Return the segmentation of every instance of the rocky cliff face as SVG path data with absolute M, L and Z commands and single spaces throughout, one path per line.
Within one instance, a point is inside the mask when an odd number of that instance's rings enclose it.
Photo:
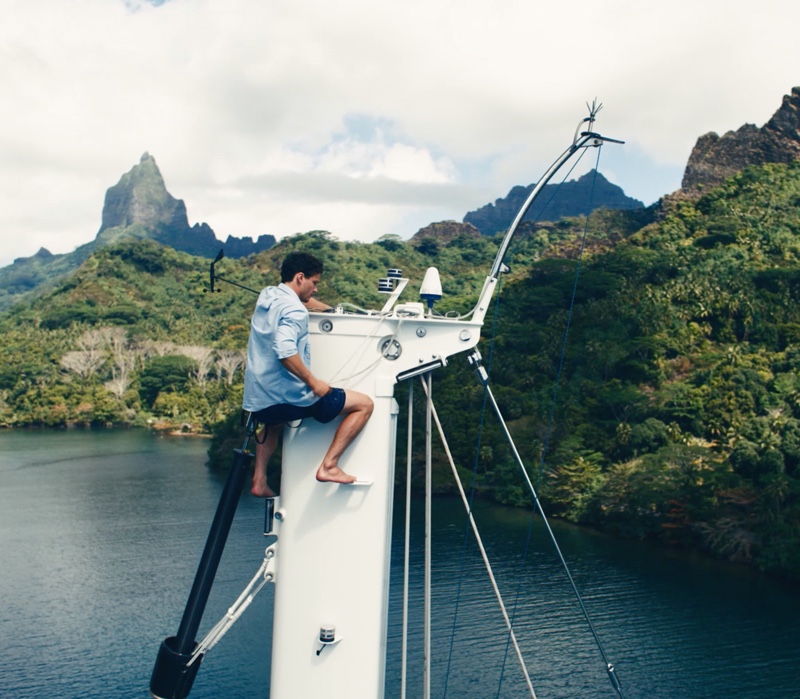
M 789 95 L 784 96 L 781 106 L 764 126 L 759 128 L 752 124 L 745 124 L 737 130 L 728 132 L 722 136 L 712 132 L 699 137 L 690 157 L 682 180 L 682 188 L 686 193 L 695 194 L 720 184 L 729 177 L 752 165 L 762 165 L 768 163 L 788 163 L 800 158 L 800 87 L 794 87 Z
M 136 223 L 148 228 L 163 226 L 175 226 L 189 228 L 188 221 L 184 202 L 173 197 L 167 190 L 162 176 L 153 157 L 146 152 L 142 156 L 139 163 L 121 177 L 118 183 L 107 190 L 102 213 L 102 223 L 98 235 L 111 228 L 126 228 Z
M 214 257 L 223 245 L 216 237 L 213 230 L 205 223 L 189 226 L 185 203 L 173 197 L 167 190 L 162 176 L 153 157 L 145 152 L 139 163 L 121 177 L 118 183 L 107 190 L 102 215 L 102 224 L 96 241 L 108 243 L 127 237 L 150 238 L 181 251 L 200 256 Z M 235 238 L 230 235 L 225 243 L 226 256 L 241 257 L 268 249 L 276 243 L 273 236 L 263 235 L 255 242 L 250 238 Z

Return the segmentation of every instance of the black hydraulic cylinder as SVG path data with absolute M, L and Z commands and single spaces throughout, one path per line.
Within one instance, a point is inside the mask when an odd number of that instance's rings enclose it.
M 230 529 L 240 497 L 245 476 L 253 459 L 253 454 L 240 449 L 234 449 L 234 464 L 228 475 L 213 521 L 177 635 L 166 639 L 161 646 L 151 679 L 151 694 L 160 699 L 183 699 L 190 690 L 200 659 L 190 666 L 186 665 L 196 645 L 195 639 Z
M 151 678 L 150 687 L 151 695 L 157 699 L 184 699 L 189 693 L 203 657 L 197 658 L 190 666 L 191 653 L 178 653 L 175 649 L 176 638 L 172 636 L 164 640 L 161 644 Z
M 230 529 L 241 494 L 244 479 L 254 455 L 235 448 L 233 466 L 228 475 L 215 515 L 193 585 L 176 638 L 176 650 L 180 653 L 191 652 L 194 642 Z

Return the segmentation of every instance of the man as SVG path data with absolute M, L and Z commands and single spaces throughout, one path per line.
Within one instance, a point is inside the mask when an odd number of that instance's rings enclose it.
M 308 253 L 296 252 L 286 256 L 281 268 L 281 285 L 262 289 L 251 322 L 244 392 L 243 408 L 253 413 L 256 420 L 265 426 L 256 434 L 256 455 L 251 493 L 258 497 L 271 497 L 275 495 L 267 483 L 266 471 L 268 462 L 277 447 L 278 437 L 284 423 L 311 417 L 326 424 L 340 415 L 344 417 L 316 473 L 316 479 L 322 482 L 353 483 L 356 479 L 339 468 L 338 463 L 342 454 L 360 432 L 372 414 L 373 402 L 368 396 L 359 392 L 332 387 L 312 374 L 308 327 L 308 310 L 325 310 L 329 307 L 314 299 L 323 269 L 323 263 Z

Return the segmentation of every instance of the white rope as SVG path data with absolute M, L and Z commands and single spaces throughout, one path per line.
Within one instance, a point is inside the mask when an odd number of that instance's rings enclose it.
M 401 673 L 401 688 L 400 699 L 406 699 L 407 675 L 407 665 L 409 589 L 410 549 L 411 486 L 412 442 L 413 412 L 413 382 L 409 382 L 408 408 L 407 462 L 405 524 L 404 565 L 403 603 L 402 642 Z
M 498 602 L 527 685 L 532 699 L 536 699 L 536 695 L 524 660 L 520 649 L 500 591 L 476 524 L 471 511 L 446 438 L 435 408 L 431 402 L 432 415 L 437 427 L 440 437 L 460 494 L 468 515 L 469 520 L 495 594 Z M 427 397 L 427 387 L 423 378 L 421 381 Z
M 430 372 L 420 377 L 427 398 L 426 405 L 426 430 L 425 463 L 426 467 L 425 482 L 425 546 L 424 569 L 424 665 L 423 672 L 424 678 L 423 699 L 430 699 L 431 670 L 431 577 L 432 567 L 431 563 L 432 551 L 432 418 L 433 411 L 432 394 L 432 378 Z

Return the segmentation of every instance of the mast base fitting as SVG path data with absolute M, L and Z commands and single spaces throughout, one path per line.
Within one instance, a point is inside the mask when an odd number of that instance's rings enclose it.
M 193 655 L 185 653 L 180 653 L 174 648 L 176 644 L 176 637 L 172 636 L 165 639 L 160 646 L 150 683 L 150 692 L 154 699 L 183 699 L 188 696 L 203 657 L 199 656 L 192 664 L 188 665 Z

